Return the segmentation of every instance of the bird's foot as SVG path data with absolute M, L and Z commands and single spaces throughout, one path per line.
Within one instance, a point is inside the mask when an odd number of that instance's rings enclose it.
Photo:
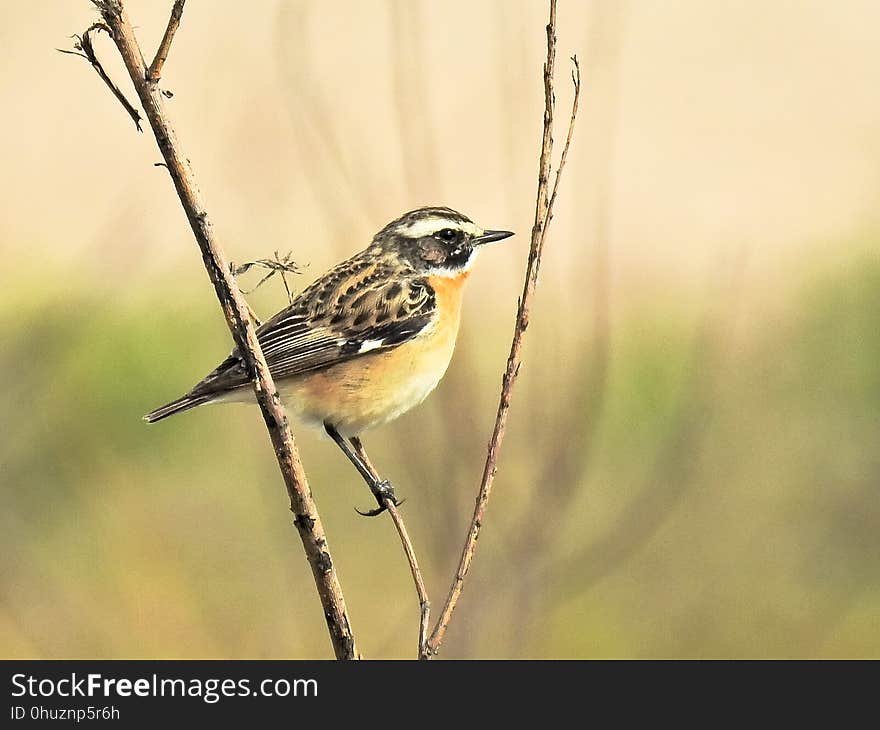
M 404 503 L 403 499 L 398 500 L 395 494 L 393 486 L 388 480 L 383 480 L 369 486 L 376 500 L 379 507 L 366 511 L 356 510 L 361 516 L 374 517 L 387 510 L 386 500 L 396 507 Z

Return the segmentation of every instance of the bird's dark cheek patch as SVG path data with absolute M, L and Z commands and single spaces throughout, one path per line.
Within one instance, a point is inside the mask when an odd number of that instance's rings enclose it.
M 447 257 L 447 253 L 442 246 L 438 245 L 433 237 L 429 239 L 425 239 L 421 242 L 419 247 L 422 260 L 427 263 L 436 265 L 443 264 Z
M 454 269 L 465 268 L 468 264 L 473 253 L 473 248 L 468 245 L 457 247 L 446 259 L 443 263 L 444 267 L 450 269 Z

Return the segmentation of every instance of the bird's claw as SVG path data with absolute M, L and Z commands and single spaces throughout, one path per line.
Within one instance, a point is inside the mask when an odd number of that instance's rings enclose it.
M 360 515 L 366 517 L 375 517 L 379 515 L 387 509 L 386 505 L 381 505 L 383 506 L 379 507 L 365 511 L 361 511 L 361 510 L 355 507 L 355 511 Z
M 369 517 L 374 517 L 379 515 L 388 509 L 383 501 L 383 504 L 376 508 L 366 511 L 362 511 L 355 507 L 355 511 L 362 516 Z M 396 507 L 400 506 L 405 503 L 406 499 L 402 498 L 398 500 L 391 500 L 393 505 Z
M 406 499 L 397 499 L 392 485 L 387 479 L 371 486 L 371 490 L 378 503 L 378 507 L 367 511 L 362 511 L 356 508 L 355 509 L 360 515 L 368 517 L 375 517 L 387 510 L 386 500 L 396 507 L 402 505 Z

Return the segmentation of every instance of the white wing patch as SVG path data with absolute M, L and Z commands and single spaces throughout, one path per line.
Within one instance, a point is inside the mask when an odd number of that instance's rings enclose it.
M 365 340 L 360 346 L 358 353 L 360 354 L 364 353 L 380 348 L 384 344 L 384 339 L 372 339 L 370 340 Z

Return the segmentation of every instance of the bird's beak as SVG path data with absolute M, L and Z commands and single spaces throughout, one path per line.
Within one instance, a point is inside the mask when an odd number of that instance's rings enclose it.
M 492 243 L 505 239 L 514 235 L 514 232 L 502 230 L 485 230 L 482 235 L 476 237 L 471 241 L 475 245 L 480 245 Z

